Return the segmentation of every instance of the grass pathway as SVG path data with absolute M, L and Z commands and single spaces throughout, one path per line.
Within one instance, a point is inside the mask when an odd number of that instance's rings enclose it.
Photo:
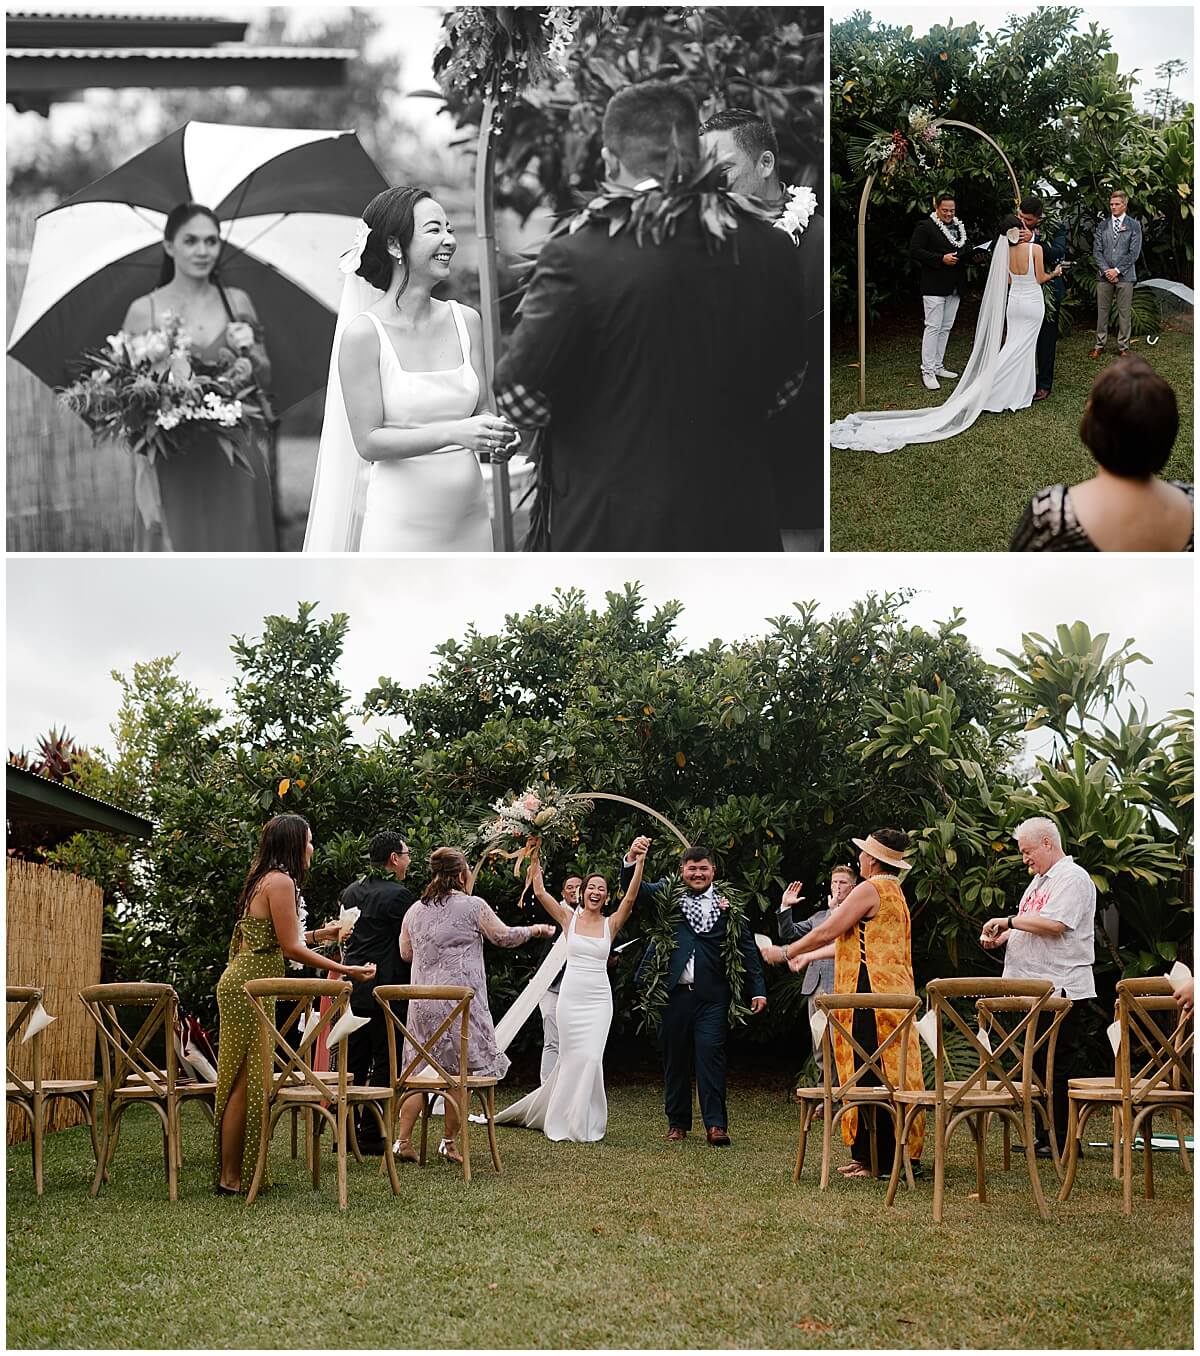
M 1094 336 L 1079 330 L 1059 343 L 1052 397 L 1014 415 L 983 414 L 968 432 L 939 443 L 912 445 L 888 456 L 830 448 L 831 550 L 904 551 L 1005 551 L 1028 498 L 1045 484 L 1076 483 L 1094 474 L 1094 461 L 1078 437 L 1078 425 L 1095 375 L 1111 357 L 1094 362 L 1086 357 Z M 926 392 L 919 374 L 919 327 L 915 319 L 910 333 L 889 325 L 868 333 L 868 409 L 920 408 L 943 403 L 954 383 L 943 382 L 942 393 Z M 1152 347 L 1137 341 L 1133 351 L 1148 360 L 1174 386 L 1182 418 L 1174 452 L 1163 474 L 1169 478 L 1194 481 L 1193 448 L 1192 334 L 1169 331 Z M 857 409 L 857 341 L 852 331 L 834 335 L 830 374 L 831 418 L 841 418 Z M 969 356 L 975 317 L 964 310 L 951 336 L 945 360 L 953 370 L 962 371 Z
M 272 1154 L 277 1185 L 253 1207 L 211 1195 L 206 1182 L 209 1127 L 196 1107 L 185 1110 L 185 1161 L 179 1203 L 166 1202 L 158 1137 L 145 1111 L 127 1116 L 110 1184 L 91 1202 L 88 1137 L 81 1128 L 49 1138 L 45 1197 L 33 1196 L 27 1145 L 8 1151 L 8 1347 L 561 1347 L 1192 1347 L 1192 1191 L 1175 1158 L 1158 1155 L 1158 1196 L 1125 1220 L 1103 1153 L 1087 1159 L 1070 1202 L 1040 1223 L 1020 1166 L 1005 1178 L 996 1145 L 987 1204 L 967 1200 L 975 1182 L 965 1138 L 954 1150 L 944 1226 L 933 1225 L 928 1180 L 885 1212 L 881 1183 L 835 1181 L 829 1193 L 818 1192 L 812 1159 L 799 1186 L 789 1180 L 797 1115 L 778 1089 L 733 1085 L 730 1150 L 712 1150 L 695 1134 L 683 1145 L 666 1145 L 658 1087 L 625 1085 L 611 1090 L 609 1136 L 599 1145 L 553 1145 L 534 1132 L 501 1129 L 502 1178 L 482 1160 L 469 1187 L 443 1163 L 402 1168 L 403 1196 L 393 1199 L 374 1167 L 350 1165 L 350 1210 L 337 1211 L 332 1162 L 320 1193 L 308 1191 L 279 1134 Z

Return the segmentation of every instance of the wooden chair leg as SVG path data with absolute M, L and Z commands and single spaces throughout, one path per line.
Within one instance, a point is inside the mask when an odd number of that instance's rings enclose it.
M 1126 1215 L 1132 1215 L 1132 1162 L 1133 1144 L 1132 1107 L 1124 1101 L 1121 1107 L 1122 1144 L 1122 1168 L 1123 1208 Z
M 934 1123 L 934 1147 L 935 1151 L 934 1176 L 933 1218 L 936 1223 L 942 1222 L 943 1214 L 945 1179 L 945 1148 L 946 1118 L 945 1107 L 940 1103 L 935 1106 Z
M 1066 1144 L 1067 1154 L 1058 1199 L 1061 1204 L 1068 1199 L 1077 1173 L 1079 1156 L 1079 1138 L 1082 1134 L 1085 1117 L 1081 1118 L 1078 1102 L 1074 1098 L 1068 1097 L 1068 1120 L 1066 1134 Z
M 906 1156 L 905 1145 L 904 1120 L 899 1107 L 893 1104 L 889 1109 L 892 1113 L 895 1139 L 895 1150 L 885 1200 L 885 1207 L 891 1207 L 894 1203 L 899 1184 L 902 1162 Z
M 423 1167 L 426 1163 L 427 1154 L 428 1128 L 431 1111 L 431 1101 L 428 1095 L 422 1094 L 422 1109 L 420 1118 L 421 1124 L 421 1135 L 419 1157 L 419 1165 Z
M 1001 1117 L 1002 1135 L 1002 1165 L 1003 1171 L 1008 1172 L 1011 1168 L 1011 1132 L 1009 1124 L 1006 1118 Z
M 1172 1114 L 1179 1151 L 1181 1157 L 1184 1173 L 1191 1175 L 1191 1165 L 1186 1145 L 1183 1127 L 1183 1114 L 1179 1108 L 1172 1108 Z
M 94 1181 L 89 1194 L 94 1198 L 98 1193 L 102 1182 L 106 1179 L 109 1156 L 109 1144 L 113 1114 L 111 1105 L 106 1104 L 104 1108 L 103 1130 L 100 1134 L 100 1148 L 97 1158 L 97 1163 Z
M 1113 1142 L 1112 1161 L 1112 1180 L 1120 1180 L 1121 1174 L 1121 1113 L 1119 1105 L 1114 1105 L 1112 1112 L 1112 1138 Z
M 877 1105 L 872 1103 L 870 1107 L 869 1138 L 869 1170 L 872 1178 L 879 1178 L 878 1132 Z M 860 1109 L 860 1115 L 865 1113 Z
M 1143 1140 L 1143 1163 L 1144 1199 L 1153 1199 L 1154 1195 L 1153 1168 L 1153 1112 L 1148 1110 L 1141 1125 L 1141 1132 Z
M 290 1156 L 293 1161 L 297 1159 L 298 1155 L 298 1123 L 299 1109 L 296 1105 L 291 1108 L 290 1121 Z
M 35 1092 L 32 1101 L 31 1131 L 32 1135 L 32 1162 L 36 1196 L 41 1196 L 44 1190 L 43 1171 L 43 1160 L 45 1117 L 45 1094 Z
M 831 1112 L 831 1105 L 827 1100 L 824 1104 L 824 1111 L 822 1133 L 822 1160 L 821 1165 L 820 1190 L 827 1190 L 829 1185 L 831 1166 L 832 1138 L 832 1123 L 834 1118 Z
M 457 1100 L 459 1115 L 459 1127 L 460 1149 L 464 1182 L 469 1182 L 471 1177 L 469 1138 L 469 1116 L 470 1106 L 469 1093 L 465 1088 Z
M 985 1163 L 985 1119 L 986 1113 L 982 1113 L 975 1118 L 973 1123 L 975 1143 L 975 1160 L 977 1184 L 976 1188 L 977 1198 L 980 1203 L 986 1202 Z
M 279 1111 L 273 1111 L 269 1106 L 264 1108 L 263 1121 L 260 1130 L 259 1147 L 253 1175 L 247 1192 L 246 1201 L 247 1206 L 253 1203 L 258 1194 L 265 1176 L 271 1134 L 277 1121 Z
M 800 1180 L 806 1149 L 806 1142 L 811 1116 L 810 1117 L 811 1104 L 807 1101 L 802 1101 L 800 1105 L 800 1122 L 799 1135 L 793 1173 L 794 1184 Z
M 1033 1194 L 1042 1220 L 1049 1220 L 1049 1210 L 1042 1189 L 1037 1166 L 1038 1161 L 1035 1150 L 1035 1136 L 1033 1120 L 1032 1104 L 1027 1097 L 1023 1110 L 1023 1137 L 1026 1148 L 1025 1156 Z
M 353 1117 L 348 1116 L 348 1106 L 345 1100 L 338 1098 L 336 1114 L 337 1118 L 336 1143 L 338 1197 L 339 1209 L 345 1210 L 348 1206 L 347 1175 L 347 1159 L 348 1141 L 354 1137 Z
M 486 1088 L 485 1106 L 489 1143 L 493 1164 L 497 1173 L 501 1173 L 502 1169 L 495 1127 L 495 1087 Z

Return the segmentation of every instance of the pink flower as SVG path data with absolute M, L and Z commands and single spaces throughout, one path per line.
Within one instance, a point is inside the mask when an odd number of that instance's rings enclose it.
M 523 799 L 522 803 L 524 808 L 532 812 L 538 810 L 541 805 L 540 799 L 535 793 L 529 792 Z

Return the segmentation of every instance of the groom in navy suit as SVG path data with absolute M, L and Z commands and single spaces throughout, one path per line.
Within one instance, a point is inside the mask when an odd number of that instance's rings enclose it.
M 729 1144 L 725 1080 L 725 1049 L 731 993 L 723 953 L 728 924 L 728 907 L 715 886 L 715 867 L 710 851 L 699 846 L 688 848 L 681 857 L 680 871 L 685 891 L 666 977 L 667 1001 L 659 1029 L 664 1071 L 664 1088 L 669 1142 L 683 1141 L 692 1123 L 692 1081 L 695 1076 L 708 1144 L 718 1148 Z M 743 923 L 738 943 L 743 959 L 751 1012 L 757 1014 L 766 1007 L 765 982 L 761 960 L 749 928 Z M 632 876 L 636 857 L 648 851 L 650 839 L 636 838 L 622 865 L 621 887 L 624 892 Z M 635 906 L 643 896 L 654 897 L 667 888 L 667 880 L 642 884 Z M 634 978 L 638 984 L 655 951 L 652 943 Z
M 497 409 L 522 429 L 548 427 L 551 450 L 541 481 L 548 496 L 550 548 L 557 551 L 780 551 L 780 526 L 770 464 L 794 433 L 779 418 L 800 392 L 807 340 L 802 282 L 791 237 L 724 198 L 725 238 L 714 239 L 710 218 L 701 219 L 702 195 L 686 185 L 701 161 L 697 111 L 691 96 L 681 88 L 650 79 L 619 90 L 605 110 L 602 131 L 610 204 L 544 244 L 520 308 L 519 322 L 496 369 Z M 677 207 L 669 228 L 611 230 L 608 208 L 615 202 L 651 213 Z

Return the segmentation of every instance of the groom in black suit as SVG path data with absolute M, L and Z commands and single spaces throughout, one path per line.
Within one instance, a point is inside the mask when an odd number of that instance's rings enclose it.
M 801 280 L 790 236 L 722 199 L 733 225 L 722 242 L 701 219 L 701 196 L 684 187 L 700 163 L 696 106 L 686 91 L 654 80 L 620 90 L 606 108 L 602 127 L 609 201 L 573 231 L 551 237 L 541 252 L 520 310 L 520 321 L 496 372 L 497 407 L 522 429 L 549 425 L 549 501 L 551 550 L 780 550 L 780 538 L 768 456 L 780 436 L 770 416 L 796 398 L 805 357 Z M 612 235 L 609 225 L 633 199 L 639 210 L 678 205 L 682 208 L 659 243 L 630 225 Z
M 723 955 L 728 925 L 728 907 L 715 887 L 715 867 L 710 851 L 699 846 L 688 848 L 681 857 L 680 872 L 684 887 L 681 915 L 676 923 L 674 944 L 666 974 L 667 1003 L 658 1029 L 664 1068 L 664 1088 L 669 1142 L 683 1141 L 692 1123 L 692 1083 L 694 1074 L 709 1145 L 721 1147 L 729 1144 L 725 1080 L 725 1048 L 731 992 Z M 749 928 L 743 923 L 738 943 L 743 959 L 751 1012 L 757 1014 L 766 1007 L 765 982 L 761 960 Z M 649 849 L 649 839 L 637 838 L 622 864 L 621 887 L 624 892 L 633 875 L 635 857 Z M 666 880 L 641 885 L 636 905 L 643 896 L 655 897 L 668 887 Z M 638 984 L 655 952 L 651 944 L 634 978 Z

